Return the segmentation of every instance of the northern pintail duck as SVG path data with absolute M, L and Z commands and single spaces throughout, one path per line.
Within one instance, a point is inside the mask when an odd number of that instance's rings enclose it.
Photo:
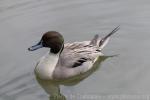
M 37 81 L 50 96 L 50 100 L 66 100 L 65 96 L 63 96 L 60 92 L 59 84 L 60 85 L 72 85 L 76 84 L 90 75 L 101 62 L 105 60 L 108 56 L 104 56 L 104 55 L 101 51 L 106 45 L 108 42 L 110 38 L 110 36 L 119 30 L 119 26 L 116 28 L 103 38 L 101 38 L 97 35 L 95 35 L 93 39 L 90 41 L 77 42 L 69 43 L 64 44 L 64 40 L 63 36 L 59 33 L 55 31 L 50 31 L 45 33 L 42 37 L 39 43 L 27 49 L 30 51 L 33 51 L 38 49 L 44 47 L 50 48 L 50 51 L 44 56 L 39 60 L 35 68 L 35 73 Z
M 96 34 L 93 39 L 90 41 L 77 42 L 69 43 L 64 44 L 64 40 L 63 36 L 59 33 L 55 31 L 50 31 L 45 33 L 42 37 L 39 43 L 27 49 L 30 51 L 33 51 L 38 49 L 44 47 L 50 48 L 50 51 L 44 56 L 39 60 L 35 68 L 35 74 L 39 79 L 46 80 L 64 80 L 78 75 L 86 72 L 92 68 L 94 63 L 95 63 L 100 56 L 103 56 L 103 54 L 101 51 L 108 42 L 110 38 L 110 36 L 119 30 L 119 26 L 116 28 L 103 38 L 99 38 L 98 34 L 97 36 Z

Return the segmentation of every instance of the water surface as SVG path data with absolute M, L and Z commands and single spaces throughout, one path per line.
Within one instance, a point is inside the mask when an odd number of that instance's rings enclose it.
M 98 97 L 95 100 L 149 100 L 145 98 L 150 94 L 150 86 L 149 88 L 150 80 L 149 76 L 150 74 L 150 61 L 149 63 L 150 55 L 149 51 L 150 49 L 150 27 L 149 29 L 150 23 L 150 0 L 0 0 L 0 44 L 1 48 L 0 53 L 0 100 L 48 100 L 46 93 L 43 90 L 38 84 L 35 79 L 33 73 L 34 67 L 37 61 L 48 49 L 43 49 L 33 52 L 28 52 L 27 49 L 30 46 L 36 43 L 40 38 L 43 33 L 50 30 L 55 30 L 61 32 L 65 39 L 65 42 L 71 42 L 76 41 L 89 40 L 96 34 L 103 36 L 109 32 L 114 28 L 120 24 L 121 29 L 113 36 L 110 42 L 107 46 L 102 52 L 107 55 L 116 54 L 120 54 L 119 56 L 111 59 L 107 59 L 95 73 L 77 85 L 68 87 L 61 86 L 61 92 L 67 96 L 71 95 L 77 97 L 90 96 L 88 99 L 83 100 L 94 100 L 90 98 L 92 96 L 102 96 L 102 98 Z M 129 98 L 115 97 L 115 95 L 119 96 L 123 95 Z M 111 98 L 111 94 L 114 98 L 116 99 Z M 132 98 L 128 96 L 134 96 Z

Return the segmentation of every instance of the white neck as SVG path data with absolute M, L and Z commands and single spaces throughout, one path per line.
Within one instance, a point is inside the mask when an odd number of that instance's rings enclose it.
M 44 79 L 53 79 L 53 73 L 54 71 L 59 58 L 59 53 L 57 54 L 49 53 L 47 54 L 41 58 L 37 65 L 35 69 L 35 73 L 39 78 Z

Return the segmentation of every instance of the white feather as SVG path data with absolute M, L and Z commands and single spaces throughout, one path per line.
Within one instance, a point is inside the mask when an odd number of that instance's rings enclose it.
M 59 58 L 59 54 L 57 54 L 47 53 L 46 55 L 42 57 L 35 68 L 35 73 L 39 78 L 44 79 L 52 79 L 53 77 L 52 78 L 53 74 L 53 70 L 54 71 Z

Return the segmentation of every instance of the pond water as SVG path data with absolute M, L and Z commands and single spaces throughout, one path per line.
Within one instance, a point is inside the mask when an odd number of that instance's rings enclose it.
M 150 52 L 149 54 L 150 46 L 150 0 L 0 0 L 0 47 L 1 45 L 0 54 L 0 100 L 48 100 L 48 96 L 35 80 L 34 73 L 34 68 L 36 63 L 43 54 L 49 50 L 47 49 L 41 49 L 34 52 L 30 52 L 26 49 L 38 41 L 43 33 L 44 32 L 51 30 L 59 31 L 64 37 L 66 43 L 69 42 L 89 40 L 96 34 L 103 36 L 105 35 L 118 25 L 120 25 L 120 29 L 117 33 L 113 35 L 108 45 L 103 49 L 103 53 L 107 55 L 119 54 L 119 56 L 109 59 L 102 63 L 101 67 L 93 74 L 83 81 L 78 84 L 74 86 L 61 86 L 61 92 L 70 100 L 149 100 L 150 96 L 150 65 Z M 72 95 L 72 99 L 68 97 Z

